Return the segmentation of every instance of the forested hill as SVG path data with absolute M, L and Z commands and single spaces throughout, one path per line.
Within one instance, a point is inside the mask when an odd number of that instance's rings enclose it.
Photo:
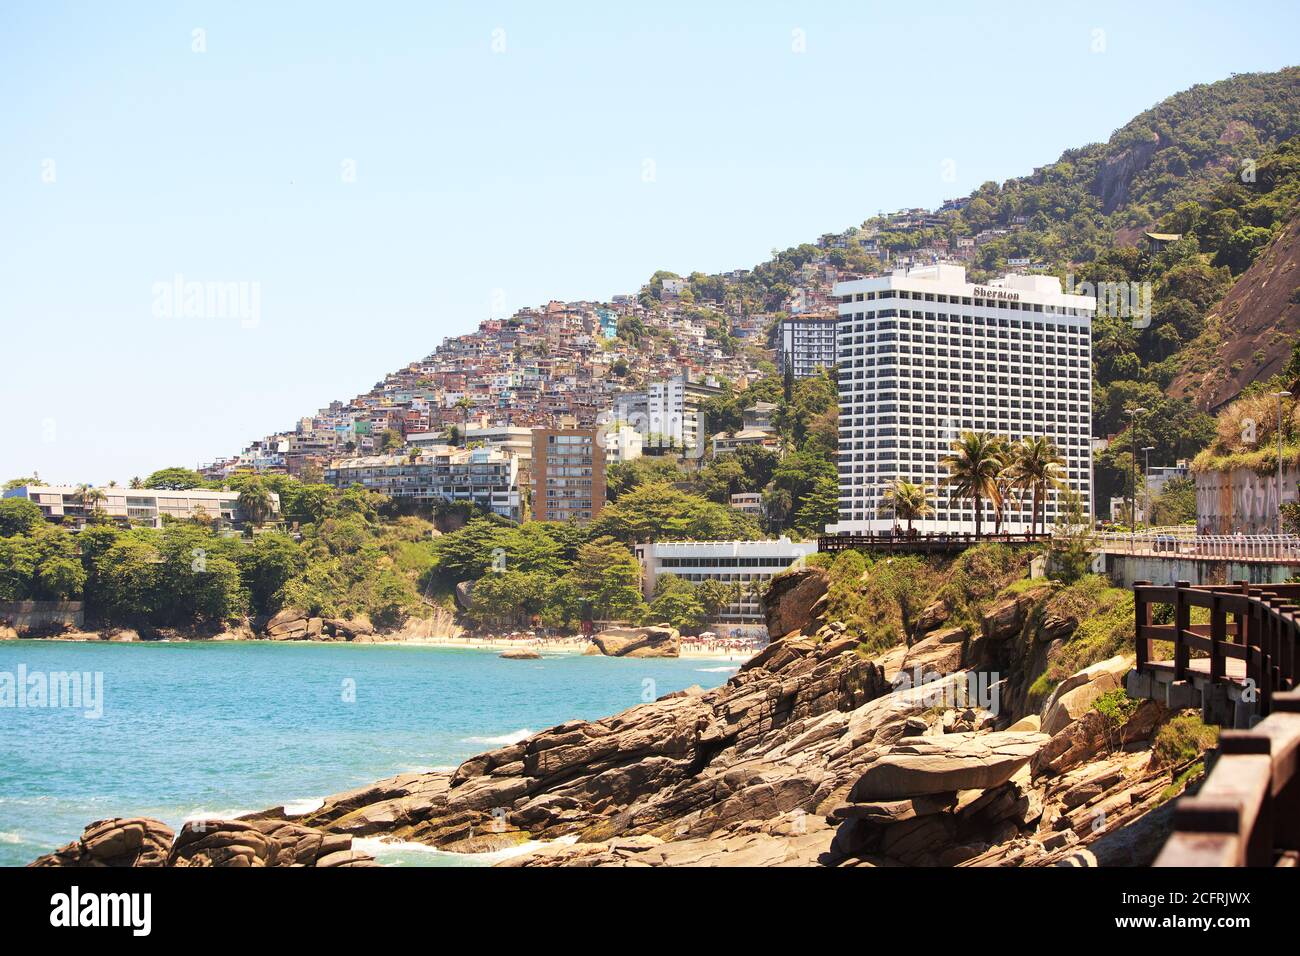
M 1149 323 L 1137 326 L 1127 317 L 1099 317 L 1094 327 L 1095 367 L 1094 435 L 1118 438 L 1097 460 L 1097 504 L 1104 515 L 1110 495 L 1120 492 L 1130 469 L 1124 407 L 1139 404 L 1151 409 L 1137 446 L 1155 445 L 1153 465 L 1195 455 L 1213 436 L 1213 422 L 1206 412 L 1283 367 L 1292 349 L 1297 325 L 1284 315 L 1300 298 L 1290 248 L 1281 234 L 1300 206 L 1300 66 L 1271 73 L 1244 74 L 1177 93 L 1131 120 L 1104 142 L 1066 151 L 1057 161 L 1000 184 L 991 181 L 933 214 L 876 216 L 842 233 L 777 252 L 743 279 L 745 303 L 753 310 L 779 308 L 805 263 L 827 260 L 838 268 L 869 274 L 914 254 L 957 252 L 960 240 L 976 238 L 979 243 L 966 253 L 969 274 L 977 281 L 1030 266 L 1069 281 L 1151 283 L 1153 306 Z M 1240 331 L 1242 316 L 1228 297 L 1238 279 L 1258 261 L 1250 284 L 1269 293 L 1249 296 L 1250 330 Z M 1144 232 L 1182 235 L 1163 249 L 1150 249 Z M 1205 384 L 1218 376 L 1231 381 L 1216 388 Z

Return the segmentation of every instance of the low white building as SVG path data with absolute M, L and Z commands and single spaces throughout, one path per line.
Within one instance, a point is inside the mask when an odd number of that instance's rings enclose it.
M 736 588 L 735 600 L 720 610 L 717 623 L 730 624 L 763 622 L 764 618 L 759 596 L 762 584 L 817 551 L 817 541 L 797 542 L 784 537 L 774 540 L 744 541 L 699 541 L 655 542 L 636 545 L 635 552 L 642 569 L 643 592 L 647 600 L 652 600 L 658 576 L 669 572 L 696 585 L 711 579 Z
M 238 506 L 238 491 L 199 489 L 177 490 L 155 489 L 131 489 L 114 486 L 93 489 L 100 497 L 87 495 L 79 486 L 24 485 L 4 492 L 4 497 L 23 497 L 38 505 L 43 515 L 51 521 L 79 526 L 84 524 L 91 511 L 96 510 L 106 519 L 138 526 L 160 528 L 164 517 L 187 519 L 202 515 L 238 526 L 246 520 Z M 269 492 L 273 518 L 280 513 L 279 495 Z

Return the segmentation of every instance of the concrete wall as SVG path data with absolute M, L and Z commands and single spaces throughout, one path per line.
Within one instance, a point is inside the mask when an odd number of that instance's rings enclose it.
M 1116 586 L 1131 587 L 1137 580 L 1144 580 L 1156 585 L 1170 585 L 1184 579 L 1193 585 L 1212 584 L 1228 584 L 1244 579 L 1254 584 L 1283 583 L 1293 575 L 1300 574 L 1300 566 L 1289 564 L 1201 559 L 1186 557 L 1161 557 L 1137 555 L 1103 554 L 1104 570 Z
M 5 622 L 20 632 L 26 629 L 54 626 L 82 627 L 84 622 L 83 601 L 23 601 L 21 602 L 0 602 L 0 622 Z
M 1202 472 L 1195 475 L 1198 534 L 1276 534 L 1278 507 L 1278 482 L 1276 472 L 1261 475 L 1251 470 L 1238 468 L 1227 471 Z M 1284 465 L 1282 477 L 1282 502 L 1296 501 L 1300 495 L 1300 470 L 1293 465 Z

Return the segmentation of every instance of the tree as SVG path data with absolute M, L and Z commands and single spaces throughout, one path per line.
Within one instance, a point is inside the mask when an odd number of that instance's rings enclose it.
M 1064 468 L 1066 463 L 1053 442 L 1045 436 L 1023 438 L 1011 447 L 1009 459 L 1003 473 L 1008 481 L 1008 490 L 1019 499 L 1027 492 L 1031 497 L 1031 531 L 1037 532 L 1044 519 L 1045 506 L 1048 488 L 1065 488 Z
M 157 470 L 144 480 L 144 487 L 151 489 L 170 490 L 186 490 L 203 487 L 206 483 L 205 479 L 197 471 L 177 466 Z
M 923 518 L 934 512 L 929 502 L 928 493 L 924 485 L 907 481 L 898 477 L 884 492 L 884 500 L 891 505 L 897 519 L 906 520 L 908 535 L 912 533 L 914 520 Z
M 81 507 L 85 523 L 98 523 L 102 518 L 102 504 L 107 499 L 104 492 L 87 484 L 83 483 L 77 486 L 76 499 Z
M 41 484 L 38 474 L 34 473 L 28 477 L 19 477 L 6 481 L 3 486 L 3 491 L 10 491 L 25 486 Z
M 256 527 L 261 527 L 273 512 L 273 503 L 270 492 L 260 480 L 252 480 L 245 483 L 240 490 L 237 498 L 239 509 L 251 524 Z
M 639 620 L 645 607 L 640 588 L 641 568 L 635 557 L 622 545 L 610 537 L 600 537 L 579 548 L 577 563 L 568 575 L 583 610 L 591 619 L 606 619 Z
M 685 631 L 696 631 L 708 621 L 708 615 L 695 586 L 691 582 L 669 573 L 657 577 L 654 596 L 645 615 L 645 622 L 650 624 L 665 623 L 674 628 Z
M 26 498 L 0 498 L 0 538 L 20 534 L 28 534 L 43 522 L 43 516 L 39 506 Z
M 975 534 L 978 538 L 981 532 L 983 502 L 987 500 L 1000 507 L 1002 496 L 998 478 L 1005 464 L 1002 451 L 1003 445 L 999 438 L 989 433 L 967 431 L 951 444 L 952 453 L 940 461 L 950 472 L 942 481 L 950 490 L 950 501 L 971 500 L 974 511 Z
M 404 440 L 401 433 L 395 429 L 387 428 L 381 434 L 379 440 L 379 449 L 380 453 L 388 453 L 401 448 L 404 444 Z

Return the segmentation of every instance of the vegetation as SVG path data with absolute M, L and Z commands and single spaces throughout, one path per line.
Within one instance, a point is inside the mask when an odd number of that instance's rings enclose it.
M 1218 728 L 1205 724 L 1198 713 L 1186 712 L 1173 717 L 1158 730 L 1152 744 L 1152 757 L 1157 766 L 1176 766 L 1193 760 L 1206 750 L 1216 746 L 1218 738 Z

